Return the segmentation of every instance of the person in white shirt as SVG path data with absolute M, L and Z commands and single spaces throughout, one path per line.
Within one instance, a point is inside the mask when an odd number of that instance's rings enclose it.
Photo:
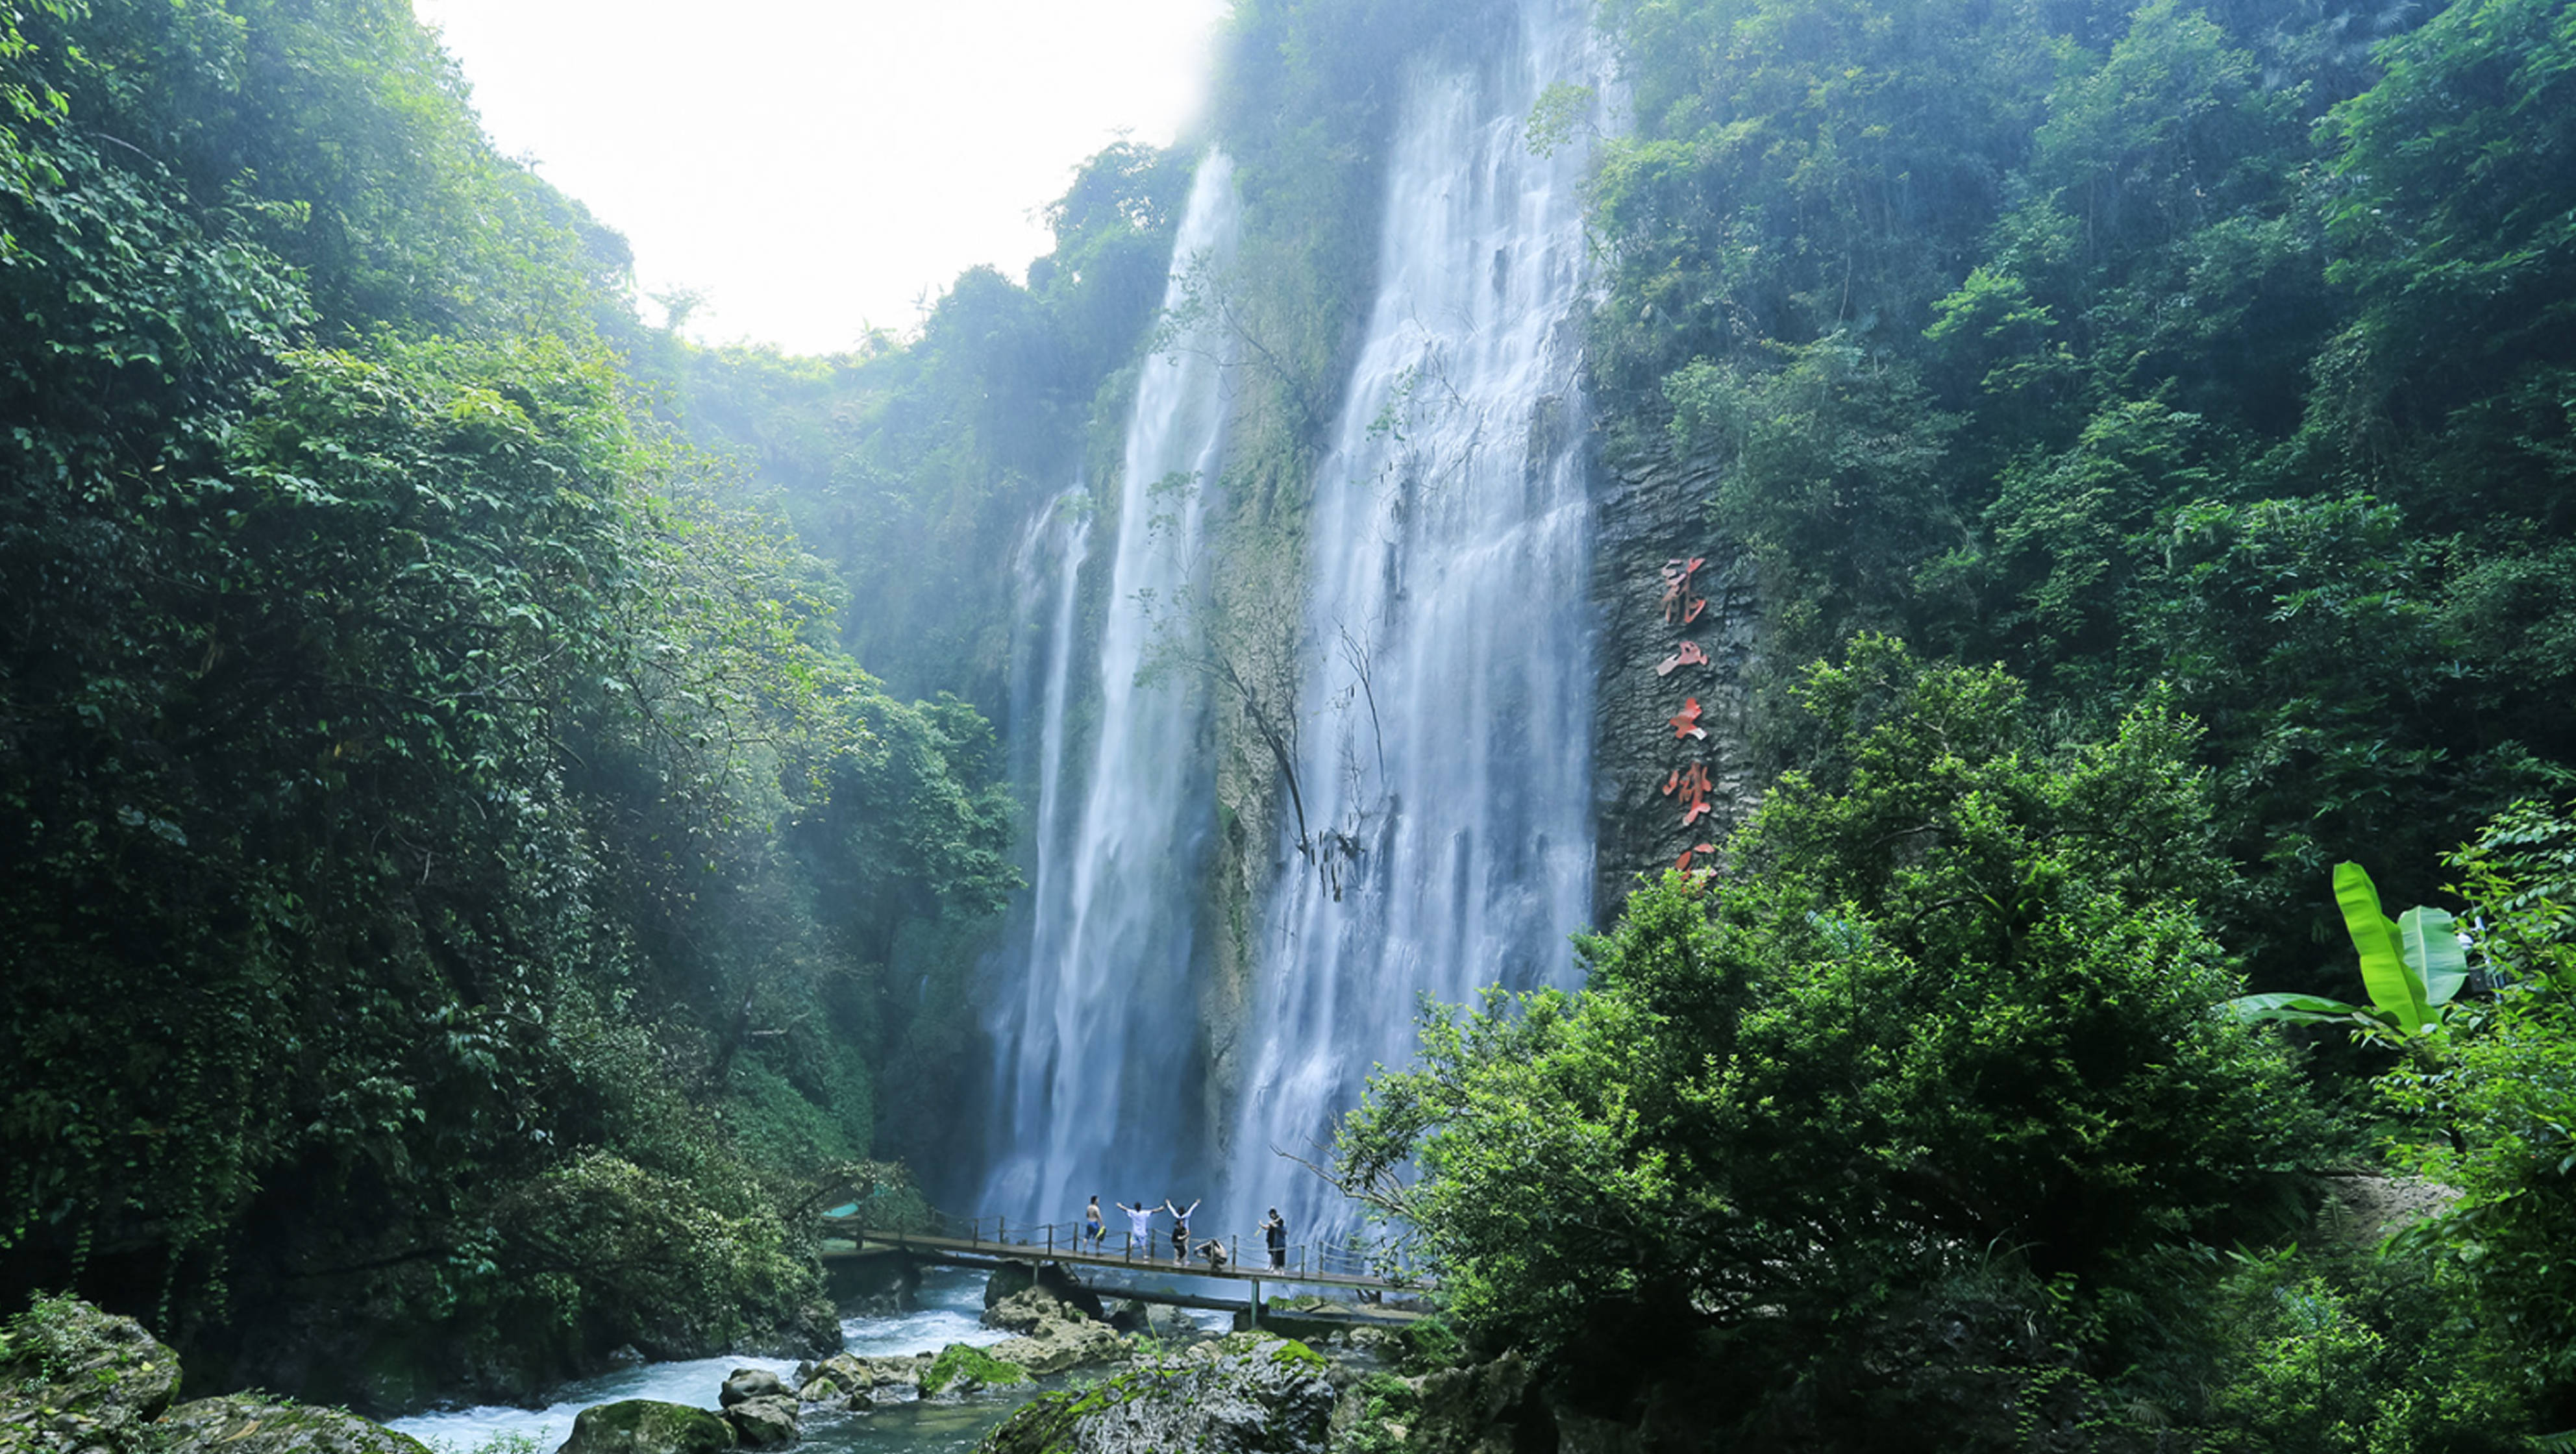
M 1112 1203 L 1128 1215 L 1130 1223 L 1130 1249 L 1131 1255 L 1140 1245 L 1147 1256 L 1151 1256 L 1153 1247 L 1152 1218 L 1161 1209 L 1143 1206 L 1140 1198 L 1140 1204 L 1133 1206 L 1123 1203 Z

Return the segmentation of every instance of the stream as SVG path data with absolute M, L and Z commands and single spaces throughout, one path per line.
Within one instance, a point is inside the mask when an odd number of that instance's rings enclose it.
M 441 1454 L 468 1454 L 491 1448 L 495 1454 L 549 1454 L 565 1442 L 581 1409 L 635 1397 L 716 1409 L 721 1382 L 735 1369 L 759 1366 L 789 1377 L 799 1360 L 728 1355 L 711 1358 L 646 1364 L 566 1385 L 553 1404 L 541 1410 L 495 1405 L 390 1420 L 389 1427 L 419 1439 Z M 913 1402 L 857 1413 L 807 1408 L 802 1413 L 802 1451 L 868 1451 L 872 1454 L 965 1454 L 1024 1401 L 1080 1372 L 1010 1389 L 981 1391 L 958 1401 Z M 952 1342 L 988 1346 L 1010 1335 L 980 1325 L 985 1274 L 963 1269 L 925 1268 L 917 1295 L 920 1311 L 891 1317 L 844 1319 L 845 1350 L 862 1356 L 931 1353 Z M 1202 1314 L 1213 1331 L 1227 1326 L 1224 1314 Z

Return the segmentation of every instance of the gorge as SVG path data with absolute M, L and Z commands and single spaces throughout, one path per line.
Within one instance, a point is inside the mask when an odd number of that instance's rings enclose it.
M 1607 1448 L 2522 1449 L 2576 1423 L 2567 1179 L 2576 784 L 2576 24 L 2565 1 L 1231 0 L 1206 116 L 1173 146 L 1112 140 L 1070 175 L 1025 274 L 968 268 L 904 331 L 819 358 L 690 336 L 687 295 L 640 300 L 625 239 L 482 132 L 464 73 L 402 0 L 52 0 L 0 10 L 0 1317 L 68 1293 L 166 1338 L 194 1396 L 262 1387 L 382 1413 L 529 1400 L 635 1362 L 818 1356 L 861 1302 L 823 1272 L 822 1212 L 917 1229 L 943 1213 L 1063 1226 L 1086 1202 L 1196 1205 L 1195 1232 L 1250 1243 L 1274 1206 L 1301 1250 L 1377 1243 L 1440 1285 L 1439 1319 L 1339 1385 L 1334 1454 L 1447 1446 L 1412 1418 L 1433 1383 L 1528 1436 Z M 1043 1443 L 1088 1393 L 1054 1389 L 1022 1432 Z

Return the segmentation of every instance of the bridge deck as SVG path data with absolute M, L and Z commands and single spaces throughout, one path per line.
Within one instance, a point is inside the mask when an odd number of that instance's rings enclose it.
M 1428 1292 L 1428 1285 L 1399 1283 L 1369 1275 L 1266 1265 L 1266 1259 L 1248 1266 L 1229 1261 L 1221 1270 L 1202 1258 L 1182 1261 L 1152 1256 L 1142 1250 L 1096 1253 L 1083 1252 L 1066 1245 L 851 1228 L 837 1234 L 853 1243 L 849 1251 L 834 1251 L 827 1245 L 822 1254 L 826 1259 L 863 1255 L 872 1250 L 900 1250 L 935 1261 L 965 1261 L 977 1266 L 993 1260 L 1051 1261 L 1067 1265 L 1252 1283 L 1294 1283 L 1379 1291 Z

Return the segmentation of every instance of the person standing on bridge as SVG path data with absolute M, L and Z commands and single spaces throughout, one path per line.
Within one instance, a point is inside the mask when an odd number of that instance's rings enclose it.
M 1175 1203 L 1176 1199 L 1167 1198 L 1164 1208 L 1172 1213 L 1175 1223 L 1172 1234 L 1175 1263 L 1184 1263 L 1188 1260 L 1190 1248 L 1189 1240 L 1188 1217 L 1203 1200 L 1194 1200 L 1189 1209 L 1180 1209 Z
M 1284 1220 L 1276 1206 L 1269 1208 L 1267 1219 L 1260 1225 L 1266 1240 L 1270 1266 L 1274 1269 L 1284 1269 L 1287 1240 Z
M 1129 1252 L 1132 1257 L 1140 1244 L 1146 1256 L 1150 1259 L 1153 1249 L 1153 1236 L 1150 1223 L 1157 1209 L 1143 1205 L 1140 1198 L 1140 1204 L 1133 1206 L 1122 1203 L 1113 1203 L 1127 1214 L 1130 1222 L 1130 1239 Z

